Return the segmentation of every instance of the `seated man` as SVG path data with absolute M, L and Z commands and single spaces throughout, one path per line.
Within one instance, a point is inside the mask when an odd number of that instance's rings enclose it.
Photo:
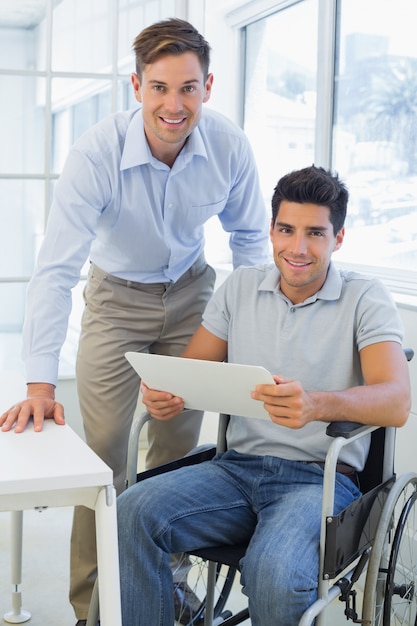
M 240 268 L 233 272 L 208 303 L 203 320 L 184 353 L 183 357 L 261 365 L 273 373 L 276 385 L 258 385 L 251 396 L 263 403 L 271 421 L 232 416 L 227 433 L 228 450 L 213 460 L 141 482 L 124 492 L 118 499 L 123 625 L 174 625 L 170 553 L 189 551 L 198 547 L 250 542 L 241 566 L 242 591 L 248 596 L 252 626 L 294 626 L 317 595 L 323 464 L 330 441 L 325 432 L 328 422 L 347 420 L 355 422 L 400 427 L 407 421 L 411 401 L 408 369 L 402 348 L 403 328 L 391 296 L 379 281 L 350 271 L 338 270 L 331 261 L 332 253 L 342 246 L 348 195 L 345 185 L 333 173 L 314 166 L 290 173 L 279 180 L 273 195 L 270 233 L 275 265 Z M 335 515 L 360 495 L 355 473 L 363 468 L 370 440 L 359 440 L 342 449 L 336 483 Z M 154 418 L 167 421 L 185 408 L 182 399 L 169 393 L 152 390 L 143 385 L 145 406 Z

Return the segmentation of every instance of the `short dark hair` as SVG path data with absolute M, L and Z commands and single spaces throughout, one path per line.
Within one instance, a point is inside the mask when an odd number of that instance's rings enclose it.
M 346 186 L 339 178 L 337 174 L 323 168 L 312 165 L 312 166 L 288 173 L 281 178 L 276 185 L 272 199 L 272 222 L 275 223 L 280 205 L 283 200 L 299 203 L 311 203 L 328 207 L 330 211 L 330 219 L 335 235 L 340 231 L 344 224 L 346 216 L 349 194 Z
M 196 54 L 199 60 L 204 76 L 206 80 L 208 74 L 210 61 L 210 47 L 208 43 L 204 38 L 189 22 L 176 18 L 170 18 L 155 23 L 142 30 L 135 39 L 133 45 L 136 61 L 136 72 L 140 80 L 145 66 L 154 62 L 164 55 L 178 55 L 190 51 Z

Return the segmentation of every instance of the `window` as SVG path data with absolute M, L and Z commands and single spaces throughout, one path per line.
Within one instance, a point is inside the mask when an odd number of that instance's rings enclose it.
M 55 181 L 59 175 L 70 145 L 90 126 L 111 112 L 137 105 L 131 94 L 130 75 L 135 66 L 131 46 L 134 38 L 143 27 L 155 21 L 175 14 L 175 0 L 45 0 L 45 7 L 34 17 L 35 10 L 26 18 L 16 11 L 20 23 L 2 23 L 0 14 L 0 126 L 0 197 L 0 219 L 3 227 L 0 231 L 0 298 L 3 305 L 0 312 L 0 367 L 20 369 L 20 337 L 23 323 L 26 285 L 33 271 L 36 258 L 45 229 Z M 75 290 L 67 342 L 63 348 L 60 375 L 72 374 L 82 301 L 82 282 Z
M 245 74 L 244 127 L 254 148 L 266 201 L 269 206 L 274 186 L 281 175 L 292 169 L 315 163 L 336 169 L 348 185 L 351 196 L 345 241 L 335 260 L 345 265 L 365 267 L 383 278 L 398 291 L 415 294 L 417 283 L 417 44 L 414 25 L 417 15 L 416 0 L 339 0 L 305 0 L 262 3 L 254 1 L 231 13 L 230 21 L 245 28 Z M 248 5 L 254 8 L 253 15 L 248 15 Z
M 414 26 L 417 10 L 414 0 L 398 0 L 394 2 L 374 0 L 342 0 L 338 16 L 338 43 L 335 102 L 335 121 L 333 137 L 333 164 L 346 178 L 351 194 L 348 235 L 338 257 L 342 260 L 404 271 L 417 268 L 417 45 Z
M 255 152 L 266 203 L 269 208 L 273 190 L 279 177 L 289 171 L 314 162 L 314 141 L 316 110 L 316 72 L 318 5 L 317 0 L 306 0 L 247 26 L 245 60 L 246 64 L 244 110 L 244 126 Z

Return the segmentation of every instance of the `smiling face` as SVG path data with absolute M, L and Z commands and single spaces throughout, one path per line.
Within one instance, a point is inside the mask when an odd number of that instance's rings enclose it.
M 330 211 L 329 207 L 308 203 L 299 203 L 283 200 L 280 204 L 275 223 L 271 224 L 270 235 L 273 248 L 274 261 L 281 274 L 281 291 L 295 304 L 303 302 L 318 291 L 325 282 L 332 254 L 335 250 L 339 249 L 342 244 L 344 236 L 344 227 L 335 236 L 330 217 Z
M 141 103 L 146 137 L 152 153 L 155 157 L 171 166 L 187 138 L 199 122 L 203 103 L 208 101 L 211 91 L 213 77 L 210 73 L 205 80 L 198 56 L 193 52 L 186 52 L 178 55 L 167 55 L 163 56 L 153 63 L 145 66 L 141 79 L 136 74 L 132 74 L 132 83 L 137 101 Z

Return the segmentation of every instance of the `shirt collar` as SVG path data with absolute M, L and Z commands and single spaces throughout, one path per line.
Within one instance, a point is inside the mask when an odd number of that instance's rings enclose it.
M 125 140 L 121 158 L 120 169 L 123 170 L 140 165 L 157 162 L 150 150 L 144 130 L 142 110 L 138 109 L 132 117 L 126 132 Z M 208 159 L 206 148 L 199 127 L 197 127 L 191 134 L 177 158 L 181 167 L 183 167 L 195 156 L 201 156 L 206 159 Z
M 331 261 L 325 282 L 321 289 L 315 294 L 299 305 L 300 306 L 314 302 L 318 299 L 327 300 L 336 300 L 340 298 L 342 287 L 342 279 L 339 272 Z M 280 273 L 277 267 L 274 265 L 269 271 L 264 279 L 259 286 L 259 290 L 272 291 L 285 297 L 280 290 Z

